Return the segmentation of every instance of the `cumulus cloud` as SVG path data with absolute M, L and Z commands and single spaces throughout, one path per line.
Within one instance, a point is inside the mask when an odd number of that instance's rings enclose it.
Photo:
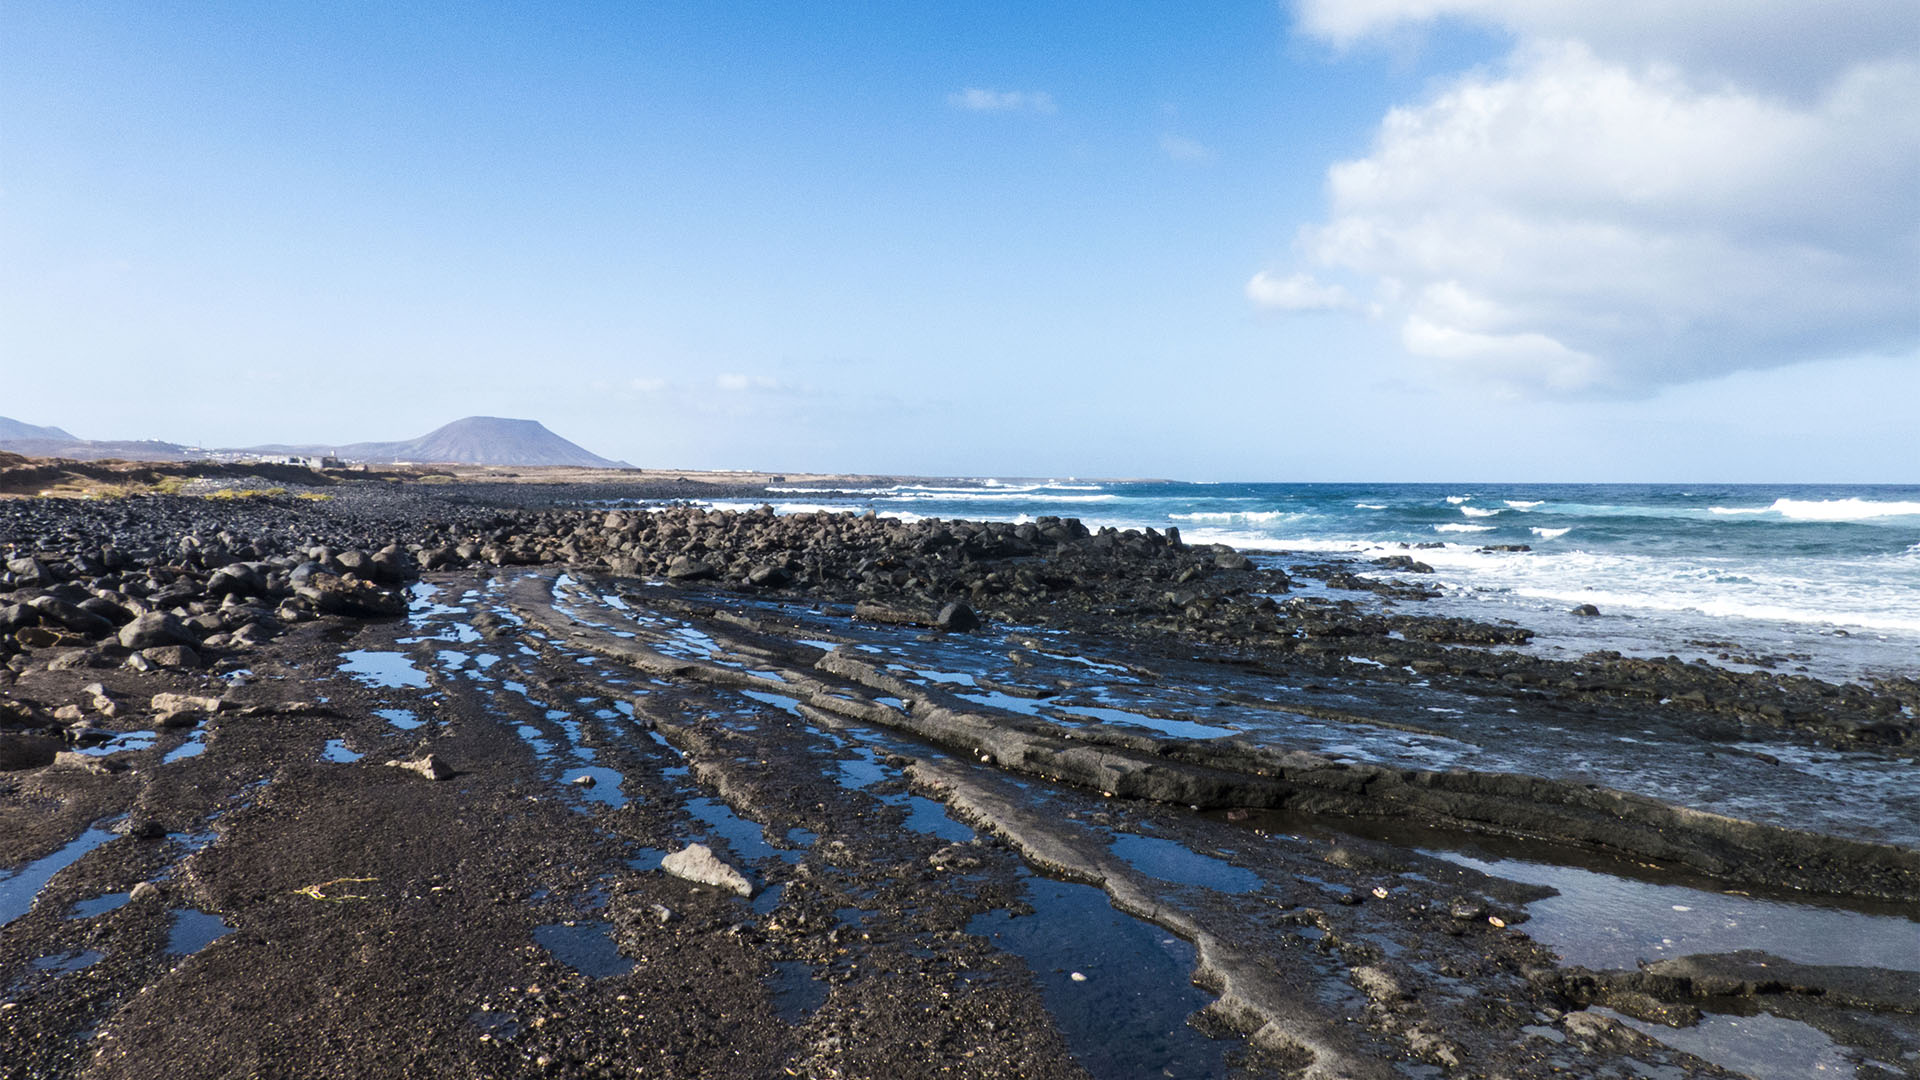
M 1252 277 L 1244 288 L 1248 299 L 1257 306 L 1270 310 L 1293 311 L 1334 310 L 1355 306 L 1353 297 L 1341 286 L 1323 284 L 1309 274 L 1299 273 L 1282 277 L 1263 270 Z
M 1505 30 L 1523 41 L 1578 40 L 1605 57 L 1626 63 L 1667 62 L 1711 80 L 1725 79 L 1768 90 L 1814 92 L 1862 58 L 1913 47 L 1920 21 L 1910 0 L 1608 0 L 1604 4 L 1589 0 L 1299 0 L 1297 14 L 1299 29 L 1343 48 L 1400 30 L 1451 17 Z
M 1044 91 L 1006 91 L 978 88 L 968 88 L 948 95 L 948 102 L 952 107 L 967 111 L 984 112 L 1032 112 L 1042 114 L 1057 113 L 1057 104 L 1051 95 Z
M 1863 350 L 1911 348 L 1920 337 L 1920 58 L 1912 33 L 1881 35 L 1890 5 L 1852 2 L 1656 5 L 1629 0 L 1603 6 L 1559 0 L 1309 0 L 1300 7 L 1302 27 L 1338 44 L 1442 15 L 1463 15 L 1497 23 L 1517 35 L 1514 50 L 1500 65 L 1456 78 L 1423 101 L 1393 109 L 1382 121 L 1368 156 L 1332 166 L 1328 175 L 1329 218 L 1301 233 L 1301 252 L 1313 265 L 1370 279 L 1409 352 L 1453 369 L 1549 392 L 1628 390 Z M 1788 89 L 1744 79 L 1750 52 L 1799 25 L 1835 52 L 1799 65 L 1806 85 Z M 1282 308 L 1290 290 L 1254 286 L 1304 282 L 1290 291 L 1311 298 L 1311 278 L 1260 276 L 1247 286 L 1254 302 Z

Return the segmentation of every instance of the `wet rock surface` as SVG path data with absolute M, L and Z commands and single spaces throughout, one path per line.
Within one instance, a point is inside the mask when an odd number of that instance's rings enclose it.
M 1419 566 L 1249 560 L 1166 533 L 1093 531 L 1067 519 L 1012 525 L 756 513 L 568 509 L 563 491 L 335 486 L 332 500 L 135 498 L 112 503 L 0 502 L 0 651 L 0 1076 L 342 1075 L 445 1076 L 1719 1076 L 1759 1068 L 1674 1037 L 1745 1010 L 1866 1075 L 1916 1075 L 1912 977 L 1897 962 L 1825 964 L 1753 953 L 1649 954 L 1632 970 L 1570 966 L 1528 932 L 1557 890 L 1500 876 L 1498 859 L 1595 860 L 1611 874 L 1849 906 L 1872 932 L 1917 925 L 1916 807 L 1891 776 L 1913 739 L 1912 680 L 1856 686 L 1601 655 L 1573 664 L 1505 652 L 1526 630 L 1337 599 L 1340 590 L 1417 605 Z M 1629 731 L 1678 763 L 1635 787 L 1609 769 L 1602 743 Z M 1737 777 L 1781 775 L 1772 819 L 1734 790 L 1689 782 L 1707 761 Z M 740 880 L 685 881 L 665 865 L 697 847 Z M 1866 806 L 1810 810 L 1853 783 Z M 1595 773 L 1545 764 L 1592 748 Z M 1500 727 L 1545 752 L 1500 745 Z

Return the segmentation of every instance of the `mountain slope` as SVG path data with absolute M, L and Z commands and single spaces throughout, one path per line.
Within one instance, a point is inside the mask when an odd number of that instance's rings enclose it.
M 537 421 L 491 417 L 465 417 L 418 438 L 396 442 L 370 442 L 327 447 L 258 447 L 262 452 L 329 453 L 347 460 L 376 463 L 408 462 L 535 466 L 631 467 L 594 454 L 550 431 Z
M 44 440 L 68 443 L 83 441 L 58 427 L 32 425 L 0 415 L 0 442 L 8 442 L 20 440 Z

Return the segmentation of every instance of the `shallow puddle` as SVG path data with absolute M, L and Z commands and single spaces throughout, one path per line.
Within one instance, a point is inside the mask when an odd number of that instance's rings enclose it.
M 93 850 L 115 839 L 117 834 L 94 825 L 87 829 L 81 835 L 58 850 L 15 871 L 0 873 L 0 927 L 28 913 L 39 893 L 57 873 Z
M 816 978 L 813 966 L 800 960 L 772 963 L 773 972 L 767 977 L 776 1014 L 788 1025 L 798 1025 L 825 1003 L 831 987 Z
M 1263 887 L 1263 880 L 1253 872 L 1220 859 L 1196 852 L 1177 842 L 1161 838 L 1122 833 L 1115 836 L 1111 846 L 1112 851 L 1134 868 L 1150 876 L 1179 884 L 1198 886 L 1229 894 L 1251 893 Z
M 757 823 L 741 817 L 717 799 L 705 797 L 688 799 L 686 806 L 690 813 L 707 825 L 711 835 L 723 838 L 736 857 L 749 860 L 779 858 L 789 862 L 796 862 L 804 856 L 804 852 L 778 849 L 766 841 L 763 827 Z
M 739 690 L 740 696 L 780 709 L 798 718 L 805 719 L 800 712 L 797 701 L 789 697 L 762 691 L 748 690 Z
M 373 709 L 374 714 L 396 728 L 404 731 L 418 729 L 424 725 L 424 721 L 420 720 L 412 710 L 393 708 L 395 709 Z
M 180 956 L 192 956 L 232 930 L 219 916 L 193 909 L 172 909 L 173 920 L 166 951 L 170 954 Z
M 404 688 L 426 689 L 429 685 L 427 676 L 401 653 L 370 650 L 353 650 L 342 654 L 341 671 L 370 686 L 393 689 Z
M 859 748 L 855 751 L 863 756 L 837 762 L 840 783 L 844 786 L 862 790 L 884 780 L 890 775 L 888 769 L 875 760 L 875 752 L 867 748 Z
M 1036 717 L 1042 716 L 1041 709 L 1047 703 L 1042 700 L 1026 698 L 995 691 L 970 689 L 961 692 L 960 696 L 965 700 L 1005 711 Z
M 171 763 L 199 756 L 206 748 L 204 726 L 194 728 L 188 740 L 163 755 L 163 763 Z
M 1025 893 L 1037 914 L 1017 918 L 997 909 L 972 918 L 966 930 L 1024 958 L 1040 985 L 1045 1002 L 1066 1037 L 1073 1056 L 1097 1080 L 1164 1080 L 1167 1076 L 1203 1080 L 1227 1077 L 1227 1043 L 1210 1040 L 1187 1023 L 1188 1017 L 1208 1005 L 1211 997 L 1190 983 L 1196 953 L 1191 944 L 1154 925 L 1137 920 L 1113 908 L 1102 891 L 1094 887 L 1029 876 Z
M 537 759 L 544 760 L 551 758 L 554 751 L 554 744 L 545 737 L 539 728 L 524 723 L 515 725 L 516 733 L 533 751 Z
M 609 768 L 594 766 L 588 766 L 569 770 L 561 776 L 561 782 L 574 788 L 583 799 L 617 810 L 625 806 L 629 801 L 622 789 L 625 779 L 621 773 Z M 581 783 L 589 779 L 592 783 Z
M 351 763 L 361 759 L 365 756 L 348 748 L 344 740 L 340 739 L 331 739 L 326 741 L 325 745 L 320 755 L 321 760 L 337 763 Z
M 146 730 L 121 733 L 99 744 L 77 748 L 80 753 L 90 756 L 104 756 L 115 753 L 141 751 L 152 748 L 158 738 L 158 732 Z
M 945 804 L 919 795 L 907 795 L 898 803 L 907 807 L 906 825 L 909 829 L 953 842 L 969 842 L 975 838 L 974 829 L 947 816 Z
M 632 959 L 621 954 L 613 937 L 614 927 L 609 921 L 589 921 L 570 924 L 560 923 L 537 926 L 533 932 L 533 940 L 562 963 L 584 975 L 596 978 L 623 975 L 632 971 L 636 965 Z
M 1656 884 L 1573 867 L 1508 859 L 1482 860 L 1456 852 L 1427 851 L 1432 855 L 1502 878 L 1556 888 L 1560 895 L 1529 903 L 1525 933 L 1558 952 L 1565 962 L 1595 969 L 1631 970 L 1641 962 L 1687 955 L 1755 949 L 1804 964 L 1875 967 L 1920 972 L 1920 923 L 1904 918 L 1714 892 L 1677 885 Z
M 1237 734 L 1235 729 L 1197 723 L 1190 721 L 1163 718 L 1115 708 L 1076 705 L 1056 710 L 1065 717 L 1084 717 L 1110 723 L 1146 728 L 1177 738 L 1190 739 L 1208 739 Z
M 76 919 L 89 918 L 115 910 L 127 904 L 131 897 L 131 892 L 116 892 L 74 903 L 70 918 Z
M 87 950 L 40 957 L 34 960 L 32 964 L 35 970 L 60 974 L 65 974 L 85 969 L 103 958 L 104 954 L 95 950 Z
M 1709 1014 L 1695 1026 L 1678 1028 L 1636 1020 L 1600 1007 L 1589 1011 L 1609 1017 L 1664 1044 L 1757 1080 L 1801 1080 L 1813 1077 L 1853 1078 L 1858 1074 L 1854 1063 L 1831 1038 L 1808 1024 L 1763 1013 L 1748 1016 Z M 1897 1075 L 1891 1067 L 1886 1073 Z

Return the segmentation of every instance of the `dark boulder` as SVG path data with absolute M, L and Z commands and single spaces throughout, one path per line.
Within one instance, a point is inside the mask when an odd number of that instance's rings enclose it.
M 295 587 L 295 595 L 310 602 L 323 614 L 371 618 L 400 616 L 406 614 L 408 605 L 405 596 L 362 580 L 345 578 L 317 571 Z
M 200 641 L 180 618 L 168 612 L 152 612 L 137 617 L 119 630 L 118 641 L 123 647 L 138 651 L 160 646 L 179 645 L 192 647 Z
M 715 569 L 707 563 L 688 555 L 675 556 L 669 565 L 665 574 L 668 579 L 676 581 L 691 581 L 708 579 L 714 577 L 716 573 Z
M 1405 555 L 1396 555 L 1372 560 L 1373 565 L 1389 569 L 1415 573 L 1428 574 L 1434 573 L 1434 569 L 1429 565 Z
M 30 587 L 53 585 L 58 580 L 45 564 L 33 557 L 22 557 L 9 560 L 6 565 L 6 569 L 16 585 Z
M 749 583 L 759 587 L 774 588 L 783 586 L 791 582 L 791 575 L 782 567 L 775 565 L 760 565 L 750 571 L 747 577 Z
M 953 602 L 944 606 L 939 612 L 935 621 L 937 626 L 943 630 L 957 632 L 967 632 L 980 627 L 980 620 L 972 608 L 962 602 Z
M 38 613 L 44 623 L 58 625 L 79 634 L 92 638 L 102 637 L 113 633 L 117 627 L 110 620 L 86 610 L 73 603 L 50 596 L 41 596 L 30 602 L 28 606 Z
M 204 661 L 196 650 L 184 645 L 167 645 L 145 649 L 136 654 L 149 667 L 167 668 L 193 670 L 204 667 Z
M 267 591 L 267 569 L 260 563 L 231 563 L 209 575 L 204 592 L 210 597 L 221 597 L 235 595 L 244 597 L 262 595 Z

